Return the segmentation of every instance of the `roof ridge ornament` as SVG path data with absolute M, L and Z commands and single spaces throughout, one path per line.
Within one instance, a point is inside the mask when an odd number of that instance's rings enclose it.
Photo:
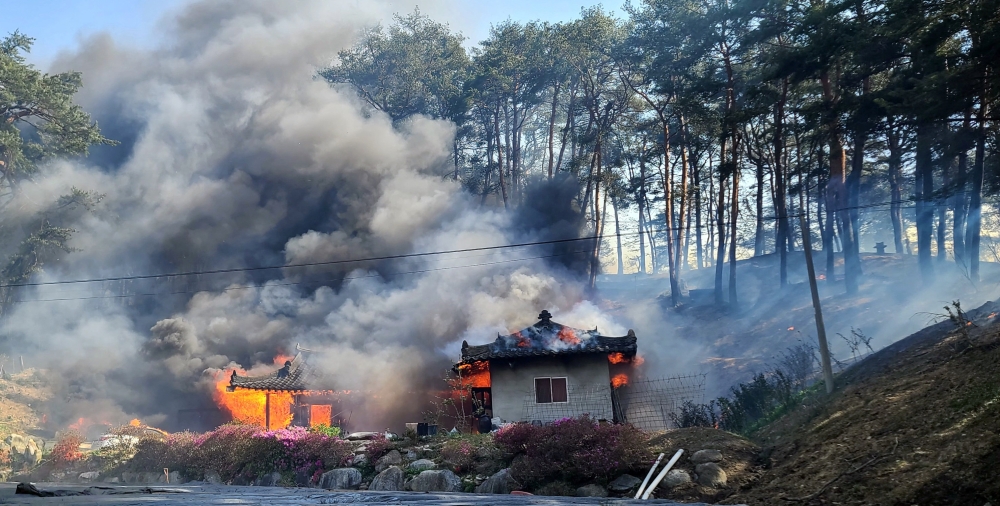
M 551 321 L 552 317 L 548 310 L 543 309 L 539 315 L 540 316 L 538 316 L 541 321 L 546 323 Z

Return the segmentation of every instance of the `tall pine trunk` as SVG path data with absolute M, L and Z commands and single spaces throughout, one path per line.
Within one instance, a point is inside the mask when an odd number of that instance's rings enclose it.
M 888 166 L 890 189 L 891 194 L 890 201 L 890 217 L 892 222 L 895 251 L 898 255 L 904 253 L 903 241 L 902 202 L 902 161 L 901 132 L 890 126 L 887 136 L 887 142 L 889 151 Z
M 927 284 L 934 280 L 934 272 L 931 253 L 933 227 L 934 204 L 933 199 L 932 150 L 929 125 L 921 122 L 916 127 L 917 140 L 915 162 L 916 190 L 916 222 L 918 241 L 918 260 L 922 277 Z
M 977 122 L 975 158 L 971 175 L 970 202 L 968 216 L 966 237 L 968 242 L 967 251 L 970 278 L 975 282 L 979 282 L 980 276 L 981 211 L 981 203 L 984 180 L 984 167 L 986 132 L 986 92 L 985 75 L 983 81 L 979 99 L 979 109 L 977 113 Z
M 720 170 L 718 195 L 716 206 L 716 226 L 717 246 L 715 272 L 715 302 L 720 305 L 724 303 L 723 288 L 723 271 L 725 263 L 726 240 L 725 213 L 726 200 L 725 183 L 728 176 Z M 725 165 L 726 149 L 726 140 L 723 139 L 720 151 L 720 168 Z

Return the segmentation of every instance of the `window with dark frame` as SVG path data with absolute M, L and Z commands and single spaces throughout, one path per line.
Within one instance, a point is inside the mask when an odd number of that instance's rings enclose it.
M 545 378 L 535 378 L 535 395 L 537 404 L 554 403 L 564 403 L 568 402 L 567 377 L 547 377 Z

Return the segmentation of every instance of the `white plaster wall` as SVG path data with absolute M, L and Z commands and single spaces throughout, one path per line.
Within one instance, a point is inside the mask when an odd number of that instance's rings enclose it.
M 527 399 L 534 404 L 534 379 L 538 377 L 567 377 L 568 403 L 554 403 L 550 405 L 541 405 L 535 414 L 536 418 L 548 423 L 562 416 L 544 416 L 550 412 L 565 416 L 578 416 L 589 413 L 595 419 L 612 419 L 612 412 L 609 364 L 606 354 L 582 354 L 565 356 L 490 360 L 491 388 L 494 417 L 499 417 L 505 422 L 529 421 L 525 403 Z

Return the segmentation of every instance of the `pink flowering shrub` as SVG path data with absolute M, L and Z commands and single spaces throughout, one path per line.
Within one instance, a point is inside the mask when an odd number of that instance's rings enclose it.
M 299 427 L 269 431 L 254 426 L 229 424 L 203 434 L 180 433 L 170 435 L 164 440 L 145 439 L 139 443 L 135 457 L 127 464 L 127 469 L 140 472 L 159 471 L 166 467 L 192 477 L 200 476 L 207 470 L 216 470 L 224 481 L 243 480 L 250 481 L 264 474 L 276 471 L 287 475 L 306 474 L 315 482 L 323 471 L 345 465 L 353 451 L 346 441 Z
M 368 442 L 365 448 L 365 451 L 368 462 L 374 465 L 377 460 L 393 449 L 391 441 L 382 434 L 378 434 Z
M 643 467 L 649 460 L 650 453 L 646 446 L 648 438 L 640 429 L 630 425 L 599 424 L 588 416 L 559 420 L 550 425 L 538 427 L 527 424 L 517 424 L 498 431 L 494 437 L 495 442 L 512 462 L 511 471 L 515 478 L 530 487 L 553 481 L 561 481 L 580 484 L 594 482 L 605 483 L 623 473 Z

